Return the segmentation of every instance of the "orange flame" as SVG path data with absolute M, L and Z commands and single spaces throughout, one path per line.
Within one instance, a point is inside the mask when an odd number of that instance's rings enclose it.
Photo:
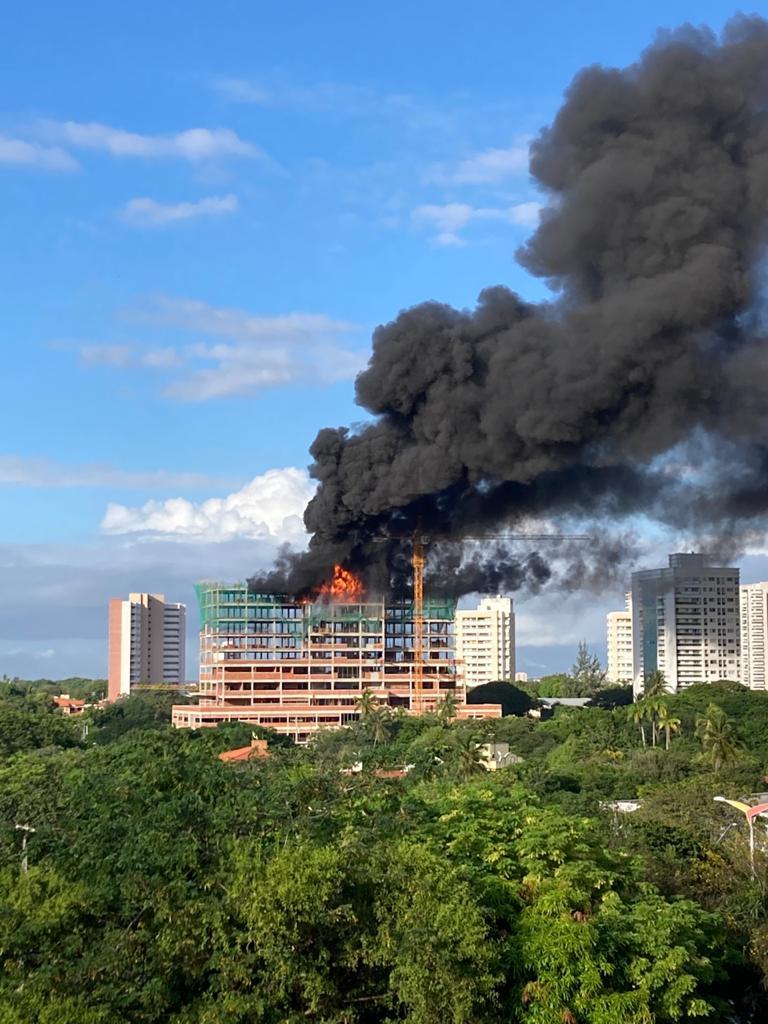
M 318 593 L 322 597 L 329 597 L 336 600 L 358 601 L 364 596 L 364 588 L 361 580 L 351 572 L 336 563 L 331 580 L 320 587 Z

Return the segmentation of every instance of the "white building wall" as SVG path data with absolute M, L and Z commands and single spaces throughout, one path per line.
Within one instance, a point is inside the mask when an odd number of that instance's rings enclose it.
M 645 676 L 657 668 L 664 672 L 668 688 L 673 692 L 699 682 L 712 682 L 724 678 L 739 679 L 740 669 L 739 568 L 710 565 L 706 556 L 692 553 L 669 555 L 669 568 L 634 573 L 632 579 L 633 679 L 635 693 L 642 692 Z
M 607 681 L 614 683 L 630 683 L 633 678 L 632 636 L 632 619 L 631 612 L 608 612 L 607 619 Z
M 456 654 L 460 672 L 467 686 L 471 687 L 498 680 L 511 680 L 515 678 L 515 624 L 512 598 L 497 596 L 483 599 L 476 609 L 457 611 L 455 620 Z
M 186 610 L 184 604 L 173 604 L 165 603 L 164 608 L 163 631 L 163 677 L 165 682 L 184 682 L 186 673 L 185 666 Z
M 607 671 L 606 678 L 608 682 L 617 683 L 630 683 L 634 677 L 633 658 L 632 607 L 631 591 L 625 595 L 625 610 L 608 613 L 606 618 L 607 638 Z
M 768 581 L 740 586 L 741 682 L 750 689 L 759 690 L 766 690 L 766 641 L 768 637 Z

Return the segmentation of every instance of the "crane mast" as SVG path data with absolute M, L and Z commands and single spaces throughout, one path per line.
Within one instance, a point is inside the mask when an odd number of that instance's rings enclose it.
M 423 710 L 423 676 L 424 622 L 423 580 L 425 561 L 423 540 L 420 527 L 416 529 L 413 537 L 412 556 L 413 590 L 413 601 L 414 655 L 412 709 L 420 714 Z

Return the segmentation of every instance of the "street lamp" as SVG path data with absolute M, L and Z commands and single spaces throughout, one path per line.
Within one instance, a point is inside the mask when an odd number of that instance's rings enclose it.
M 754 858 L 755 841 L 754 836 L 754 821 L 756 817 L 768 811 L 768 802 L 752 806 L 741 801 L 728 799 L 722 796 L 715 796 L 713 799 L 718 802 L 724 802 L 738 810 L 744 814 L 748 825 L 749 831 L 750 861 L 752 877 L 756 877 Z
M 29 825 L 20 824 L 16 824 L 15 829 L 23 831 L 21 869 L 22 873 L 26 874 L 28 871 L 27 844 L 30 833 L 36 832 L 35 828 Z

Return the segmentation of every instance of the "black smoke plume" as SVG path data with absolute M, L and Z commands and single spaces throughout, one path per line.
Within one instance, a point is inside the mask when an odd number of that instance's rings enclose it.
M 761 289 L 768 217 L 768 21 L 737 17 L 719 40 L 709 31 L 686 27 L 662 38 L 625 71 L 591 66 L 576 76 L 554 121 L 531 146 L 531 174 L 548 198 L 539 227 L 517 256 L 524 268 L 548 281 L 556 297 L 550 303 L 531 305 L 501 286 L 486 289 L 471 313 L 429 301 L 406 311 L 374 333 L 372 360 L 356 382 L 357 401 L 376 418 L 361 430 L 323 428 L 310 448 L 318 490 L 304 513 L 311 540 L 307 554 L 283 556 L 273 572 L 252 582 L 258 589 L 310 590 L 340 561 L 360 572 L 373 589 L 407 586 L 409 540 L 417 524 L 432 541 L 432 584 L 452 592 L 535 586 L 546 580 L 548 546 L 535 553 L 470 545 L 468 557 L 457 557 L 445 542 L 492 533 L 538 515 L 604 524 L 640 514 L 701 536 L 734 538 L 760 528 L 768 509 L 768 348 L 761 326 Z M 611 544 L 578 558 L 616 559 Z

